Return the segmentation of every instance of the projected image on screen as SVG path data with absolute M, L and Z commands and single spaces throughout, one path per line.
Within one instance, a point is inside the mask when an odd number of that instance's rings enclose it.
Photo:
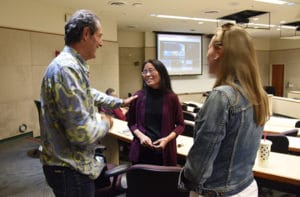
M 157 33 L 157 58 L 164 63 L 167 68 L 170 75 L 187 75 L 202 74 L 202 67 L 201 69 L 202 61 L 202 54 L 201 50 L 202 46 L 201 41 L 201 35 L 169 34 L 165 34 Z

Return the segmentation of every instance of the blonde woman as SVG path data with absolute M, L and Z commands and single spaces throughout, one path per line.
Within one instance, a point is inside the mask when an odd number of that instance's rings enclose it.
M 269 116 L 269 112 L 267 96 L 263 88 L 259 72 L 256 55 L 251 39 L 247 32 L 242 28 L 236 25 L 230 24 L 226 24 L 218 28 L 209 45 L 207 56 L 209 67 L 209 72 L 217 78 L 213 89 L 209 95 L 205 103 L 197 115 L 195 125 L 194 143 L 189 152 L 179 180 L 179 188 L 186 190 L 190 190 L 190 196 L 258 196 L 258 192 L 257 185 L 254 179 L 252 170 L 255 160 L 257 151 L 263 131 L 263 127 Z

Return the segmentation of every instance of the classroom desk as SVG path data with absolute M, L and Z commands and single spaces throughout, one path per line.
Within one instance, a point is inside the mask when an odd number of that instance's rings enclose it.
M 300 153 L 300 137 L 296 137 L 288 136 L 287 137 L 289 141 L 289 151 Z
M 266 125 L 275 125 L 280 126 L 295 127 L 296 123 L 299 121 L 300 121 L 299 119 L 289 118 L 275 116 L 271 116 L 267 122 L 266 121 Z
M 268 123 L 270 124 L 265 124 L 264 128 L 264 132 L 272 134 L 281 134 L 287 131 L 293 130 L 294 129 L 298 129 L 298 137 L 299 135 L 299 131 L 300 133 L 299 129 L 291 126 L 285 126 L 287 125 L 282 126 L 273 124 Z M 194 121 L 184 120 L 186 122 L 190 124 L 195 124 L 195 122 Z
M 282 191 L 299 194 L 300 190 L 300 156 L 296 156 L 288 154 L 283 154 L 272 152 L 270 154 L 269 162 L 268 166 L 262 167 L 256 161 L 253 168 L 253 172 L 257 182 L 263 186 L 270 187 Z M 193 143 L 193 138 L 181 135 L 177 137 L 177 154 L 184 158 L 187 154 Z M 300 142 L 300 138 L 294 137 L 287 137 L 291 140 L 290 144 L 298 148 L 297 150 L 299 151 Z
M 287 154 L 283 154 L 272 152 L 271 151 L 270 156 L 269 165 L 266 167 L 262 167 L 256 163 L 255 164 L 253 169 L 255 176 L 257 176 L 263 178 L 267 178 L 273 180 L 280 181 L 293 184 L 299 186 L 300 186 L 300 157 L 298 156 L 291 155 Z M 177 137 L 177 151 L 178 155 L 182 156 L 186 156 L 193 143 L 193 139 L 191 137 L 183 136 L 181 136 L 181 135 Z M 296 137 L 287 137 L 290 138 L 298 138 Z M 299 147 L 299 143 L 297 146 Z M 297 142 L 300 142 L 300 138 L 299 141 Z
M 200 108 L 203 106 L 203 103 L 196 102 L 192 101 L 185 101 L 182 103 L 187 104 L 192 104 Z
M 298 129 L 298 136 L 299 134 L 299 129 L 294 127 L 285 126 L 281 126 L 275 125 L 266 124 L 264 127 L 264 132 L 272 134 L 283 134 L 287 131 L 293 130 L 294 129 Z
M 269 180 L 281 182 L 297 186 L 300 188 L 300 157 L 294 155 L 271 152 L 270 155 L 269 159 L 269 163 L 267 167 L 263 167 L 256 163 L 255 161 L 255 164 L 253 168 L 253 170 L 255 177 L 263 178 Z
M 278 184 L 283 184 L 288 187 L 288 191 L 296 192 L 300 191 L 300 156 L 296 156 L 288 154 L 283 154 L 272 152 L 270 154 L 269 166 L 265 167 L 259 166 L 256 162 L 253 168 L 253 172 L 256 178 L 261 181 L 262 180 Z M 129 143 L 132 141 L 133 137 L 127 125 L 127 122 L 115 119 L 114 120 L 113 125 L 108 134 L 115 138 Z M 179 135 L 177 138 L 177 152 L 178 156 L 185 157 L 187 156 L 188 152 L 191 147 L 193 143 L 193 138 L 185 136 Z M 288 137 L 289 140 L 291 140 L 290 145 L 293 146 L 292 150 L 299 150 L 299 139 L 296 137 Z M 118 149 L 114 152 L 118 157 Z
M 127 122 L 116 119 L 114 119 L 113 127 L 110 129 L 109 134 L 114 137 L 122 141 L 124 141 L 129 143 L 132 141 L 133 137 L 127 125 Z M 190 137 L 179 135 L 177 138 L 177 145 L 178 150 L 177 151 L 180 156 L 182 156 L 186 153 L 187 153 L 190 147 L 193 143 L 193 139 Z M 300 139 L 299 137 L 295 137 L 287 136 L 287 137 L 289 141 L 289 150 L 292 151 L 296 152 L 300 152 Z M 277 129 L 277 131 L 281 131 L 285 129 L 282 129 L 287 127 L 278 127 L 274 126 L 273 132 Z M 192 121 L 187 121 L 185 122 L 192 123 Z

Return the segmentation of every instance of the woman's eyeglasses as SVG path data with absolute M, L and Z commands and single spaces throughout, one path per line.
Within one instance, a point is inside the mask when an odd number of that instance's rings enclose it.
M 148 72 L 151 76 L 156 70 L 154 69 L 150 69 L 148 70 L 144 70 L 141 72 L 142 76 L 146 76 Z

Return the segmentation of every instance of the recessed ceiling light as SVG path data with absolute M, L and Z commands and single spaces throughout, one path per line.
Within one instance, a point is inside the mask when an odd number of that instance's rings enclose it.
M 237 6 L 241 3 L 237 2 L 232 2 L 228 4 L 231 6 Z
M 135 7 L 142 7 L 144 5 L 142 3 L 138 2 L 134 3 L 132 3 L 132 6 Z
M 151 15 L 151 16 L 161 18 L 175 19 L 180 20 L 186 20 L 199 21 L 214 22 L 218 22 L 221 21 L 217 19 L 201 18 L 192 17 L 182 16 L 166 15 L 158 14 L 156 15 L 152 14 Z
M 205 11 L 204 14 L 218 14 L 220 12 L 216 10 L 207 10 L 209 11 Z
M 111 1 L 110 1 L 107 3 L 111 6 L 119 7 L 123 6 L 127 4 L 125 1 L 113 0 Z
M 293 2 L 287 2 L 287 5 L 290 6 L 294 6 L 296 4 Z
M 281 4 L 286 4 L 287 2 L 283 0 L 253 0 L 255 1 L 267 3 L 276 4 L 283 5 Z

